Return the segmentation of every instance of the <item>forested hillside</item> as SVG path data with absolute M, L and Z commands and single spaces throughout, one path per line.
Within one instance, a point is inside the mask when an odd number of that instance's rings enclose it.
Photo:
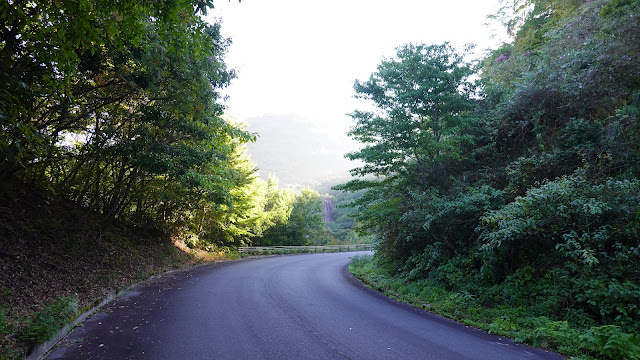
M 492 330 L 579 356 L 616 359 L 640 358 L 640 198 L 640 118 L 640 2 L 633 0 L 519 0 L 505 3 L 506 7 L 495 18 L 502 20 L 512 39 L 477 63 L 466 63 L 464 53 L 448 44 L 432 45 L 407 44 L 398 48 L 396 57 L 383 59 L 369 79 L 355 82 L 356 95 L 374 105 L 375 111 L 354 111 L 351 115 L 355 122 L 349 134 L 364 147 L 347 155 L 364 163 L 353 171 L 357 176 L 374 176 L 374 180 L 356 179 L 338 187 L 346 191 L 367 190 L 356 203 L 362 230 L 377 234 L 376 264 L 406 284 L 420 284 L 411 297 L 443 289 L 457 293 L 458 307 L 504 309 L 490 321 Z

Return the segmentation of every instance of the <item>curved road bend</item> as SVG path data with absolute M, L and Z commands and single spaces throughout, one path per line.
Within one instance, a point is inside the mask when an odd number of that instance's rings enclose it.
M 524 346 L 398 303 L 363 287 L 344 268 L 354 253 L 334 253 L 272 257 L 199 267 L 191 270 L 172 274 L 137 287 L 109 305 L 77 328 L 49 355 L 48 359 L 148 359 L 152 360 L 213 359 L 433 359 L 442 360 L 486 359 L 495 360 L 518 359 L 563 359 L 559 355 Z

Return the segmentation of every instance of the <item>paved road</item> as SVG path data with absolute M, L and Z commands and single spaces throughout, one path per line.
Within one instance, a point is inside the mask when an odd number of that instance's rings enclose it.
M 111 304 L 78 327 L 47 359 L 297 359 L 432 359 L 444 360 L 485 359 L 562 359 L 558 355 L 516 344 L 396 302 L 365 288 L 349 275 L 345 267 L 353 253 L 337 253 L 271 257 L 203 267 L 157 279 L 136 288 Z

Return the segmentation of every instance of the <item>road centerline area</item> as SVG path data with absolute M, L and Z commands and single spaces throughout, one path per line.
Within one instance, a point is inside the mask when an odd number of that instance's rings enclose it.
M 332 336 L 328 333 L 322 331 L 315 323 L 305 316 L 303 312 L 296 308 L 291 302 L 287 301 L 286 296 L 282 296 L 282 290 L 283 284 L 281 279 L 278 275 L 283 273 L 277 270 L 284 270 L 284 273 L 290 272 L 283 267 L 291 267 L 297 263 L 284 264 L 277 268 L 272 269 L 265 278 L 265 288 L 269 295 L 277 306 L 294 321 L 334 352 L 347 359 L 351 359 L 358 360 L 363 358 L 351 350 L 348 346 Z

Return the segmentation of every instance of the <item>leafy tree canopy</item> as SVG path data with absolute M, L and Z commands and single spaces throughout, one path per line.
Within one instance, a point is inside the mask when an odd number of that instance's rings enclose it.
M 472 96 L 474 88 L 468 79 L 472 72 L 470 67 L 449 43 L 438 45 L 405 45 L 397 49 L 397 58 L 384 60 L 366 82 L 356 81 L 354 86 L 356 97 L 372 101 L 376 111 L 356 111 L 351 114 L 356 123 L 349 132 L 350 136 L 365 145 L 360 151 L 349 153 L 347 158 L 362 160 L 364 165 L 353 170 L 353 174 L 363 176 L 371 174 L 377 176 L 410 176 L 414 171 L 425 177 L 437 175 L 426 173 L 436 164 L 443 161 L 453 161 L 462 159 L 460 149 L 470 140 L 462 133 L 467 124 L 464 115 L 473 105 Z M 350 188 L 365 187 L 371 184 L 364 182 L 352 182 Z

